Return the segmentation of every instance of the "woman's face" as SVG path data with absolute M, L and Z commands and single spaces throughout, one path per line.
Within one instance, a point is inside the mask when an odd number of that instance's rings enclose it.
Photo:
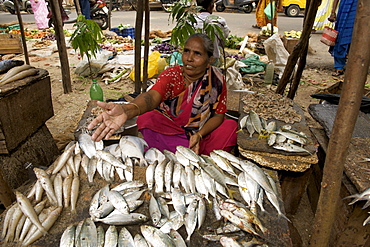
M 183 56 L 182 54 L 183 67 L 184 71 L 187 75 L 191 77 L 200 78 L 204 73 L 209 63 L 210 59 L 204 47 L 202 39 L 199 37 L 194 37 L 187 41 L 187 42 L 184 47 Z

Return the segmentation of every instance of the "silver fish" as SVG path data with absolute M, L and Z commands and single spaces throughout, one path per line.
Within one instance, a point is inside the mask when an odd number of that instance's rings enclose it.
M 66 163 L 69 158 L 72 154 L 74 150 L 75 146 L 75 144 L 74 144 L 71 146 L 61 154 L 57 160 L 53 163 L 54 168 L 52 174 L 55 174 L 61 170 Z
M 170 213 L 169 208 L 167 204 L 167 201 L 161 197 L 158 197 L 157 200 L 159 208 L 161 213 L 165 218 L 169 218 L 170 217 Z
M 26 216 L 30 219 L 33 224 L 37 226 L 37 227 L 42 233 L 44 236 L 46 233 L 46 231 L 39 220 L 39 219 L 36 212 L 35 212 L 34 208 L 28 198 L 21 193 L 17 191 L 15 191 L 16 197 L 19 207 Z
M 53 185 L 48 174 L 42 169 L 34 167 L 36 168 L 33 169 L 41 185 L 45 191 L 50 201 L 53 205 L 57 205 L 57 201 L 53 187 Z
M 183 170 L 184 170 L 183 166 L 178 162 L 175 162 L 174 167 L 174 169 L 172 179 L 173 184 L 174 188 L 179 188 L 180 183 Z
M 249 113 L 250 119 L 251 117 L 251 122 L 254 128 L 257 133 L 261 134 L 263 128 L 262 127 L 261 119 L 259 117 L 257 113 L 252 110 L 250 110 Z
M 121 167 L 119 168 L 125 169 L 128 167 L 120 161 L 120 160 L 110 153 L 106 151 L 101 150 L 97 150 L 96 152 L 96 156 L 108 162 L 112 165 L 116 167 Z
M 176 230 L 172 229 L 171 229 L 170 233 L 169 233 L 173 240 L 176 246 L 177 247 L 186 247 L 186 244 L 183 238 L 182 237 Z
M 247 129 L 249 133 L 249 137 L 252 138 L 253 134 L 255 133 L 255 129 L 252 123 L 250 115 L 248 115 L 246 123 L 246 129 Z
M 285 143 L 279 143 L 281 144 L 274 145 L 273 148 L 289 152 L 305 152 L 310 154 L 311 156 L 312 154 L 312 153 L 305 149 L 293 144 Z
M 214 152 L 212 152 L 211 151 L 210 156 L 217 165 L 218 166 L 223 170 L 232 175 L 236 177 L 238 177 L 237 176 L 231 165 L 229 161 L 223 157 L 219 155 Z
M 54 189 L 57 201 L 58 206 L 63 207 L 63 180 L 61 174 L 58 173 L 54 180 Z
M 147 167 L 146 172 L 146 180 L 148 187 L 149 190 L 152 190 L 155 182 L 155 178 L 154 177 L 155 173 L 155 169 L 157 165 L 157 163 L 156 161 L 152 163 Z
M 105 233 L 103 227 L 100 225 L 99 225 L 96 230 L 97 230 L 97 247 L 104 247 L 105 239 Z
M 172 180 L 174 168 L 174 162 L 175 161 L 171 160 L 166 164 L 164 176 L 165 187 L 166 191 L 171 191 Z
M 149 165 L 152 164 L 157 161 L 159 163 L 161 163 L 166 157 L 163 153 L 156 148 L 152 148 L 154 147 L 150 148 L 146 151 L 144 156 L 146 161 L 147 161 Z
M 197 215 L 198 223 L 198 227 L 197 229 L 199 230 L 203 224 L 205 220 L 206 216 L 206 206 L 204 201 L 201 197 L 198 201 L 198 206 L 197 210 L 198 216 Z
M 194 162 L 196 163 L 200 161 L 200 157 L 192 150 L 189 148 L 181 146 L 177 146 L 176 148 L 177 152 L 181 153 L 181 154 L 189 160 Z
M 62 207 L 56 207 L 52 212 L 47 215 L 47 217 L 42 223 L 43 228 L 47 231 L 52 227 L 58 218 L 62 210 Z M 24 242 L 23 241 L 22 245 L 27 246 L 31 244 L 43 236 L 43 232 L 39 230 L 37 230 L 31 237 Z
M 142 235 L 138 233 L 138 235 L 137 233 L 134 237 L 134 241 L 135 247 L 150 247 L 145 239 Z
M 128 156 L 138 158 L 140 161 L 140 166 L 148 166 L 147 162 L 144 157 L 144 149 L 149 146 L 148 145 L 144 139 L 134 136 L 122 136 L 119 142 L 122 157 Z
M 140 227 L 141 231 L 141 232 L 148 243 L 154 247 L 164 247 L 162 246 L 170 247 L 174 247 L 176 246 L 170 236 L 162 232 L 158 229 L 154 227 L 147 225 L 143 225 Z
M 89 218 L 87 218 L 84 222 L 79 236 L 80 240 L 81 246 L 96 246 L 97 240 L 97 230 L 94 222 Z
M 63 184 L 63 193 L 64 203 L 64 207 L 69 207 L 70 203 L 71 195 L 71 189 L 72 187 L 73 175 L 71 174 L 64 179 Z
M 137 213 L 123 214 L 119 214 L 117 213 L 113 214 L 111 213 L 110 215 L 104 218 L 100 219 L 96 219 L 96 221 L 101 222 L 106 224 L 115 225 L 124 225 L 139 224 L 144 222 L 147 221 L 147 216 Z
M 220 238 L 220 242 L 223 247 L 241 247 L 243 246 L 239 244 L 234 238 L 225 236 L 223 236 Z
M 128 155 L 125 159 L 125 164 L 127 167 L 124 171 L 125 177 L 127 181 L 133 181 L 134 177 L 134 165 L 130 157 Z
M 254 235 L 259 236 L 259 234 L 255 231 L 253 227 L 248 221 L 243 218 L 240 218 L 235 215 L 231 212 L 227 210 L 221 209 L 220 213 L 223 217 L 231 222 L 243 230 Z
M 86 155 L 91 159 L 96 153 L 96 149 L 94 141 L 92 140 L 90 135 L 85 133 L 78 135 L 78 142 L 80 147 L 84 153 Z
M 71 211 L 72 213 L 76 213 L 76 206 L 78 198 L 79 193 L 80 181 L 79 176 L 74 176 L 73 181 L 72 179 L 71 192 Z
M 289 139 L 290 139 L 300 144 L 305 145 L 307 143 L 307 139 L 300 136 L 296 134 L 290 132 L 282 131 L 275 131 L 275 134 L 283 135 L 284 136 Z
M 119 233 L 118 238 L 118 247 L 135 247 L 134 239 L 133 238 L 131 234 L 127 229 L 128 228 L 122 227 Z
M 154 175 L 155 181 L 155 192 L 158 193 L 163 193 L 164 191 L 164 178 L 165 168 L 167 163 L 166 160 L 160 163 L 156 166 Z
M 153 195 L 151 193 L 149 204 L 149 213 L 151 217 L 153 224 L 154 225 L 156 226 L 161 218 L 161 214 L 159 206 L 157 201 Z
M 178 212 L 179 216 L 180 214 L 183 218 L 186 212 L 186 208 L 185 201 L 183 193 L 179 189 L 175 188 L 174 187 L 172 194 L 172 196 L 173 206 L 176 212 Z
M 186 240 L 188 242 L 190 242 L 191 235 L 192 235 L 196 227 L 197 223 L 197 219 L 198 215 L 197 212 L 198 200 L 194 199 L 190 205 L 189 203 L 189 205 L 186 212 L 188 213 L 185 216 L 185 226 L 187 234 L 188 234 Z
M 8 229 L 11 223 L 11 219 L 16 209 L 20 210 L 17 204 L 15 204 L 9 208 L 3 219 L 3 228 L 2 230 L 1 239 L 5 239 L 5 237 L 7 234 Z
M 111 189 L 117 191 L 120 191 L 118 192 L 123 191 L 127 189 L 134 188 L 139 188 L 145 185 L 144 184 L 144 183 L 138 180 L 133 180 L 135 181 L 129 181 L 121 183 Z
M 93 179 L 97 169 L 97 166 L 98 160 L 95 156 L 91 158 L 90 159 L 88 163 L 87 178 L 89 183 L 91 184 L 93 183 Z
M 60 242 L 60 246 L 63 247 L 74 247 L 75 238 L 75 234 L 76 226 L 74 225 L 69 225 L 64 231 L 61 237 Z
M 129 214 L 129 208 L 127 203 L 125 199 L 119 192 L 112 190 L 111 190 L 107 193 L 108 199 L 117 210 L 123 214 Z
M 105 234 L 105 241 L 104 246 L 107 247 L 116 247 L 118 242 L 118 233 L 116 227 L 117 226 L 112 225 L 110 226 L 109 226 Z
M 234 155 L 226 151 L 222 150 L 214 150 L 213 152 L 220 156 L 221 156 L 229 161 L 231 165 L 238 169 L 238 170 L 242 171 L 242 169 L 240 165 L 239 166 L 240 161 L 241 160 Z
M 209 194 L 207 189 L 204 183 L 202 175 L 200 170 L 199 169 L 195 169 L 194 172 L 195 178 L 195 182 L 196 190 L 200 193 L 204 195 L 208 202 L 208 194 Z
M 196 192 L 195 179 L 195 175 L 193 170 L 190 166 L 186 166 L 188 167 L 185 167 L 185 172 L 187 180 L 187 183 L 189 186 L 191 193 L 196 193 L 197 191 Z

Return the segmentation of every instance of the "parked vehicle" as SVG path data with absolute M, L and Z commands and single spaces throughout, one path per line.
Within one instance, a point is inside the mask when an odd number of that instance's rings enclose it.
M 106 2 L 103 0 L 91 0 L 90 3 L 91 19 L 95 21 L 100 27 L 102 30 L 106 30 L 108 27 L 108 8 Z M 52 15 L 49 21 L 49 27 L 53 27 L 53 18 Z M 62 22 L 65 23 L 74 23 L 78 20 L 76 19 L 72 19 L 74 20 L 69 20 Z
M 24 11 L 30 14 L 33 14 L 33 12 L 30 1 L 28 0 L 5 0 L 3 3 L 4 6 L 7 11 L 12 14 L 16 14 L 16 10 L 15 8 L 14 1 L 18 2 L 20 11 Z
M 149 3 L 149 5 L 150 9 L 155 8 L 162 8 L 162 5 L 160 0 L 150 0 Z M 133 10 L 137 10 L 137 0 L 128 0 L 129 4 L 131 4 L 131 6 Z
M 283 0 L 282 2 L 282 6 L 284 10 L 285 15 L 286 15 L 290 17 L 295 17 L 299 15 L 300 13 L 300 11 L 302 11 L 305 9 L 306 5 L 306 0 Z
M 250 13 L 252 12 L 255 7 L 256 9 L 259 0 L 234 0 L 231 4 L 229 0 L 217 0 L 216 5 L 216 9 L 218 12 L 222 12 L 223 11 L 227 8 L 234 9 L 238 9 L 243 11 L 246 13 Z

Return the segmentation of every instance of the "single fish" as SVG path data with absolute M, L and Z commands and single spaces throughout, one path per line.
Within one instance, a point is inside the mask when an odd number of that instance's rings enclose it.
M 118 232 L 116 226 L 112 225 L 110 226 L 109 226 L 105 234 L 105 240 L 104 247 L 116 247 L 118 242 Z
M 167 160 L 164 160 L 164 161 L 160 163 L 156 166 L 154 174 L 155 186 L 155 192 L 158 193 L 163 193 L 164 191 L 164 178 L 165 168 L 167 164 Z
M 249 112 L 250 119 L 251 117 L 251 122 L 256 132 L 260 134 L 262 133 L 262 128 L 263 130 L 261 120 L 257 113 L 255 111 L 251 110 Z
M 14 67 L 24 65 L 24 61 L 22 60 L 9 59 L 5 59 L 5 60 L 0 61 L 0 74 L 6 73 L 6 72 Z
M 252 138 L 253 134 L 255 133 L 255 129 L 251 121 L 251 118 L 249 114 L 246 122 L 246 127 L 249 133 L 249 137 Z
M 54 162 L 53 162 L 52 166 L 54 167 L 52 174 L 55 174 L 61 170 L 68 160 L 69 158 L 72 154 L 75 148 L 75 144 L 73 144 L 60 155 L 58 159 Z
M 312 153 L 305 149 L 296 145 L 288 143 L 281 143 L 279 144 L 273 145 L 273 148 L 289 152 L 304 152 L 309 154 L 312 155 Z
M 145 239 L 142 235 L 138 233 L 138 235 L 137 233 L 134 237 L 134 241 L 135 247 L 150 247 L 146 240 Z
M 126 214 L 114 213 L 114 215 L 112 211 L 112 213 L 107 216 L 107 217 L 99 219 L 97 219 L 94 221 L 100 222 L 111 225 L 123 225 L 140 224 L 145 222 L 146 220 L 147 222 L 147 216 L 143 215 L 144 214 L 134 213 Z
M 72 213 L 76 213 L 76 207 L 79 193 L 80 185 L 80 181 L 79 176 L 74 176 L 72 181 L 71 190 L 71 211 Z
M 176 230 L 172 229 L 171 229 L 169 233 L 169 234 L 172 238 L 174 242 L 176 247 L 185 247 L 187 246 L 183 238 L 182 237 Z
M 171 237 L 168 235 L 162 232 L 158 229 L 154 227 L 147 225 L 143 225 L 140 227 L 141 231 L 141 232 L 144 237 L 149 244 L 154 247 L 164 247 L 162 246 L 170 247 L 174 247 L 176 246 Z
M 185 216 L 185 226 L 187 234 L 186 242 L 190 242 L 191 235 L 192 235 L 195 229 L 197 224 L 197 220 L 198 214 L 197 215 L 198 200 L 196 199 L 194 199 L 190 205 L 189 203 L 189 205 L 186 212 L 187 213 Z
M 119 144 L 121 150 L 121 154 L 122 158 L 126 156 L 138 158 L 141 161 L 139 162 L 140 166 L 148 166 L 147 162 L 144 157 L 144 149 L 148 147 L 148 145 L 145 140 L 139 137 L 126 135 L 126 136 L 121 137 Z
M 97 228 L 97 247 L 104 247 L 105 239 L 105 233 L 104 229 L 100 224 Z
M 53 205 L 57 205 L 57 200 L 52 182 L 48 174 L 42 169 L 36 167 L 32 170 L 34 170 L 35 174 L 39 181 L 41 185 L 45 191 L 50 201 Z
M 127 229 L 128 228 L 122 227 L 119 233 L 118 238 L 118 247 L 135 247 L 135 244 L 134 239 L 131 234 Z
M 70 174 L 64 179 L 63 184 L 63 193 L 64 203 L 64 207 L 68 207 L 70 206 L 71 192 L 73 178 L 73 174 Z
M 86 155 L 91 159 L 96 153 L 96 149 L 94 141 L 92 140 L 90 135 L 85 133 L 78 135 L 78 142 L 80 147 L 84 153 Z
M 54 189 L 57 201 L 57 205 L 60 207 L 63 207 L 63 181 L 62 177 L 60 173 L 58 173 L 54 179 L 53 184 L 54 182 Z
M 157 201 L 155 197 L 151 194 L 150 193 L 149 208 L 149 213 L 151 217 L 153 224 L 154 225 L 156 226 L 161 218 L 161 214 L 159 206 Z
M 61 237 L 60 242 L 60 247 L 74 247 L 75 238 L 75 234 L 76 226 L 74 225 L 69 225 L 64 231 Z
M 102 159 L 107 162 L 116 167 L 121 167 L 119 168 L 125 169 L 128 167 L 124 164 L 117 158 L 109 152 L 101 150 L 96 150 L 96 156 L 101 159 Z
M 123 214 L 129 214 L 129 207 L 125 199 L 119 192 L 112 190 L 111 190 L 107 192 L 108 200 L 111 202 L 115 209 L 116 209 Z

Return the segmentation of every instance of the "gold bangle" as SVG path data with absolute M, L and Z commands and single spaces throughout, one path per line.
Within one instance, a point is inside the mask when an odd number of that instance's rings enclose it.
M 132 102 L 128 103 L 129 104 L 134 105 L 138 110 L 138 115 L 140 115 L 140 109 L 138 105 Z
M 201 140 L 203 137 L 200 133 L 201 132 L 197 132 L 197 133 L 200 137 Z

